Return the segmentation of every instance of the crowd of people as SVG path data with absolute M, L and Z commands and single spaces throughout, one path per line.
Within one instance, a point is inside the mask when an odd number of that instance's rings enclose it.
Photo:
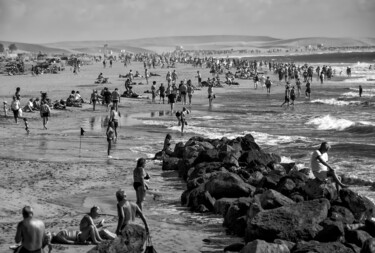
M 52 243 L 75 244 L 84 244 L 89 242 L 97 244 L 107 239 L 113 239 L 122 233 L 135 217 L 139 217 L 143 222 L 147 233 L 149 233 L 148 223 L 142 212 L 145 198 L 148 187 L 147 181 L 150 177 L 145 170 L 146 159 L 140 157 L 133 172 L 133 187 L 136 193 L 136 203 L 128 202 L 125 190 L 116 191 L 118 224 L 114 233 L 98 229 L 103 226 L 103 221 L 97 224 L 95 222 L 101 209 L 95 205 L 82 219 L 78 230 L 72 231 L 65 230 L 54 233 L 47 233 L 43 221 L 34 218 L 33 209 L 29 206 L 24 207 L 22 211 L 23 219 L 17 226 L 16 243 L 21 243 L 20 252 L 42 252 L 42 248 Z M 292 63 L 261 62 L 238 59 L 226 59 L 179 57 L 169 55 L 159 56 L 143 54 L 139 54 L 132 58 L 125 57 L 124 64 L 129 65 L 132 59 L 144 61 L 146 83 L 150 74 L 146 67 L 150 68 L 164 64 L 177 63 L 191 64 L 195 67 L 202 67 L 205 63 L 213 77 L 207 79 L 207 95 L 210 108 L 216 96 L 214 89 L 220 81 L 219 76 L 225 74 L 228 82 L 232 83 L 234 78 L 252 79 L 254 83 L 254 89 L 258 89 L 258 85 L 266 89 L 266 93 L 270 95 L 273 82 L 270 77 L 265 75 L 265 69 L 272 71 L 279 77 L 278 84 L 285 82 L 285 99 L 281 106 L 288 105 L 294 105 L 294 101 L 302 94 L 302 81 L 306 85 L 305 96 L 310 98 L 314 67 L 309 65 L 298 66 Z M 198 84 L 194 86 L 191 80 L 180 79 L 176 69 L 168 71 L 165 78 L 166 84 L 160 83 L 158 88 L 155 80 L 151 84 L 151 103 L 155 103 L 158 95 L 160 104 L 169 103 L 171 112 L 173 112 L 175 103 L 180 102 L 182 106 L 182 110 L 175 113 L 182 134 L 187 124 L 187 117 L 191 112 L 187 107 L 192 105 L 192 98 L 195 90 L 199 89 L 203 86 L 202 75 L 198 69 L 197 74 Z M 107 154 L 110 159 L 112 144 L 118 140 L 118 128 L 121 115 L 119 108 L 121 97 L 118 87 L 111 91 L 105 86 L 99 94 L 95 88 L 90 97 L 89 103 L 93 105 L 94 112 L 97 104 L 101 102 L 109 113 L 109 117 L 106 135 L 108 145 Z M 26 105 L 21 110 L 21 90 L 18 86 L 15 93 L 10 107 L 17 124 L 20 116 L 20 111 L 29 112 L 39 111 L 43 121 L 43 128 L 46 130 L 51 111 L 46 94 L 41 91 L 41 98 L 29 99 Z M 322 143 L 321 147 L 313 153 L 311 160 L 312 172 L 316 178 L 325 181 L 329 176 L 341 187 L 345 187 L 335 173 L 333 168 L 327 163 L 328 159 L 327 153 L 330 148 L 329 143 Z M 316 73 L 321 82 L 332 77 L 334 72 L 330 66 L 316 67 Z M 174 156 L 171 146 L 171 135 L 167 134 L 164 143 L 161 157 Z M 72 90 L 67 100 L 67 104 L 85 103 L 79 91 Z M 131 69 L 126 76 L 125 87 L 125 92 L 131 92 L 134 76 Z M 25 129 L 29 133 L 29 125 L 26 117 L 24 117 Z M 4 112 L 7 117 L 7 103 L 4 101 Z M 103 79 L 103 73 L 99 73 L 98 81 Z M 230 72 L 231 68 L 236 68 L 235 75 Z M 363 90 L 360 86 L 360 96 Z M 290 85 L 294 81 L 296 86 Z M 102 65 L 106 67 L 105 60 Z

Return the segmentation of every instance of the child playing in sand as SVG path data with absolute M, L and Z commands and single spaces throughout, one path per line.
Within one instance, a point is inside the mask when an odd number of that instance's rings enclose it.
M 5 101 L 4 100 L 3 105 L 4 116 L 7 117 L 7 113 L 9 108 L 8 109 L 7 101 Z
M 22 119 L 24 120 L 25 125 L 25 129 L 27 133 L 28 135 L 30 131 L 29 132 L 29 128 L 27 118 Z

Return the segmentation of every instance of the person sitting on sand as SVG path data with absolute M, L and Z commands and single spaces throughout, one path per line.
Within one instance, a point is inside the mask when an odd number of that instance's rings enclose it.
M 337 190 L 339 190 L 339 186 L 343 187 L 347 187 L 346 185 L 342 184 L 340 179 L 337 175 L 335 171 L 328 163 L 328 151 L 329 151 L 331 147 L 328 142 L 322 142 L 319 149 L 314 151 L 310 160 L 311 170 L 316 179 L 320 180 L 321 181 L 325 181 L 329 178 L 332 178 L 336 184 Z
M 48 241 L 46 241 L 45 225 L 44 225 L 43 221 L 34 218 L 33 215 L 34 215 L 33 210 L 30 206 L 25 206 L 22 211 L 23 220 L 17 224 L 17 229 L 15 239 L 15 243 L 21 243 L 20 248 L 15 252 L 22 253 L 40 253 L 44 252 L 43 248 L 48 245 L 49 247 L 49 252 L 51 252 L 52 248 Z
M 103 226 L 103 220 L 96 225 L 94 224 L 94 220 L 99 217 L 99 213 L 100 209 L 98 206 L 94 206 L 90 209 L 90 213 L 89 213 L 85 215 L 84 216 L 80 222 L 79 228 L 80 232 L 76 234 L 77 241 L 82 242 L 90 241 L 94 244 L 97 244 L 103 240 L 100 236 L 97 228 L 99 228 Z
M 143 222 L 145 226 L 146 233 L 149 234 L 149 230 L 147 222 L 141 210 L 138 206 L 138 205 L 127 200 L 125 191 L 120 189 L 116 193 L 116 197 L 118 202 L 117 205 L 118 219 L 118 223 L 116 231 L 116 235 L 120 235 L 124 229 L 126 229 L 127 225 L 132 221 L 134 221 L 136 216 L 140 217 Z
M 40 110 L 41 105 L 40 100 L 41 99 L 37 98 L 33 101 L 33 106 L 34 110 Z
M 32 98 L 28 101 L 27 105 L 24 106 L 23 111 L 24 112 L 34 112 L 33 104 L 33 100 Z

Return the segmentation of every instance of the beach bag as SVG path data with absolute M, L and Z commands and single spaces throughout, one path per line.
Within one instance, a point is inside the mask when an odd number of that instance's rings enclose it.
M 146 247 L 144 253 L 157 253 L 157 252 L 154 248 L 152 244 L 151 238 L 149 235 L 146 242 Z

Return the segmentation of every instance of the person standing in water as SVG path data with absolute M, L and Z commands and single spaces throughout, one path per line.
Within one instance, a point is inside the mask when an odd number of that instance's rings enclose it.
M 119 120 L 121 116 L 120 112 L 116 110 L 114 106 L 111 107 L 109 122 L 113 122 L 113 126 L 115 133 L 115 142 L 117 139 L 117 130 L 119 122 Z
M 362 95 L 363 90 L 361 85 L 359 85 L 359 97 L 363 96 Z
M 209 103 L 209 107 L 212 107 L 212 102 L 215 97 L 215 95 L 213 93 L 213 84 L 211 83 L 209 83 L 208 88 L 208 95 Z
M 112 140 L 113 141 L 115 137 L 114 124 L 111 120 L 108 125 L 108 127 L 106 133 L 108 145 L 107 152 L 108 157 L 111 158 L 110 153 L 112 144 Z
M 41 105 L 40 114 L 43 120 L 43 126 L 46 131 L 47 129 L 48 119 L 50 115 L 50 108 L 46 102 L 42 101 Z
M 285 95 L 284 99 L 285 97 L 283 104 L 282 102 L 281 108 L 284 104 L 288 104 L 286 105 L 289 106 L 290 96 L 290 91 L 289 82 L 286 86 L 285 91 Z
M 133 186 L 136 192 L 137 204 L 141 211 L 143 207 L 142 204 L 144 202 L 146 194 L 148 187 L 145 181 L 149 179 L 150 178 L 148 174 L 144 169 L 146 161 L 144 158 L 139 158 L 137 162 L 137 166 L 136 167 L 133 171 L 133 179 L 134 181 Z
M 270 76 L 268 76 L 265 82 L 266 90 L 267 90 L 267 94 L 270 94 L 271 87 L 272 83 L 269 77 Z
M 309 81 L 307 81 L 306 85 L 306 89 L 305 94 L 306 98 L 310 99 L 311 91 L 311 87 L 310 89 L 311 85 Z

